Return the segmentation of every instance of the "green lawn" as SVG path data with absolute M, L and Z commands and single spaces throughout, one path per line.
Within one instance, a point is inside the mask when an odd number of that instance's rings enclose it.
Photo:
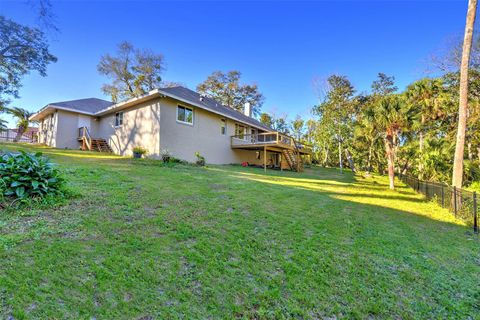
M 389 192 L 385 177 L 362 178 L 330 169 L 309 169 L 304 173 L 278 172 L 232 166 L 214 166 L 203 168 L 188 166 L 163 167 L 158 161 L 138 161 L 97 153 L 40 148 L 65 171 L 69 187 L 76 196 L 63 206 L 47 210 L 39 209 L 0 213 L 0 318 L 5 319 L 139 319 L 296 318 L 319 319 L 355 318 L 366 319 L 440 319 L 480 319 L 480 244 L 469 228 L 453 220 L 450 214 L 434 204 L 425 202 L 405 186 Z M 3 144 L 0 148 L 35 150 L 31 147 Z

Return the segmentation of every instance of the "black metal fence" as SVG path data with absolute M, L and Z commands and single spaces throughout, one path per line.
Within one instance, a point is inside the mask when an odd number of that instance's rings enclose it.
M 477 214 L 478 210 L 477 197 L 477 193 L 454 187 L 445 184 L 423 181 L 411 176 L 403 175 L 398 175 L 399 179 L 411 187 L 418 192 L 423 194 L 429 200 L 436 200 L 443 208 L 447 208 L 451 212 L 457 217 L 465 221 L 474 228 L 474 232 L 478 234 L 478 219 Z
M 16 141 L 17 137 L 17 130 L 13 129 L 8 129 L 6 130 L 1 130 L 0 133 L 0 142 L 15 142 L 13 141 L 19 142 L 34 143 L 38 142 L 38 137 L 37 132 L 33 131 L 28 131 L 24 133 L 19 137 L 18 136 L 18 141 Z

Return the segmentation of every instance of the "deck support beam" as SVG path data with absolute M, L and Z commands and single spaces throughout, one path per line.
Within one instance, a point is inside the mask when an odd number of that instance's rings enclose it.
M 265 174 L 267 170 L 267 148 L 268 147 L 264 146 L 264 170 Z

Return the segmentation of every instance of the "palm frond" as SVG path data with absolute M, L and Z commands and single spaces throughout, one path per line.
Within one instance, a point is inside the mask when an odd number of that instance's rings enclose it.
M 8 122 L 6 120 L 0 119 L 0 131 L 4 131 L 8 129 Z

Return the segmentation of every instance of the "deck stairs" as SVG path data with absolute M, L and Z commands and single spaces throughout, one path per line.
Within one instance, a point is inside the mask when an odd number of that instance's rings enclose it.
M 304 169 L 304 164 L 300 154 L 297 150 L 288 149 L 284 149 L 283 148 L 282 153 L 292 171 L 302 172 Z
M 91 148 L 90 150 L 94 151 L 110 153 L 113 153 L 113 151 L 110 146 L 105 139 L 93 138 L 91 140 Z
M 88 150 L 91 151 L 96 151 L 100 152 L 113 153 L 112 149 L 105 139 L 99 138 L 92 138 L 89 131 L 87 127 L 83 127 L 79 128 L 79 134 L 78 139 L 81 143 L 81 149 L 84 151 Z

